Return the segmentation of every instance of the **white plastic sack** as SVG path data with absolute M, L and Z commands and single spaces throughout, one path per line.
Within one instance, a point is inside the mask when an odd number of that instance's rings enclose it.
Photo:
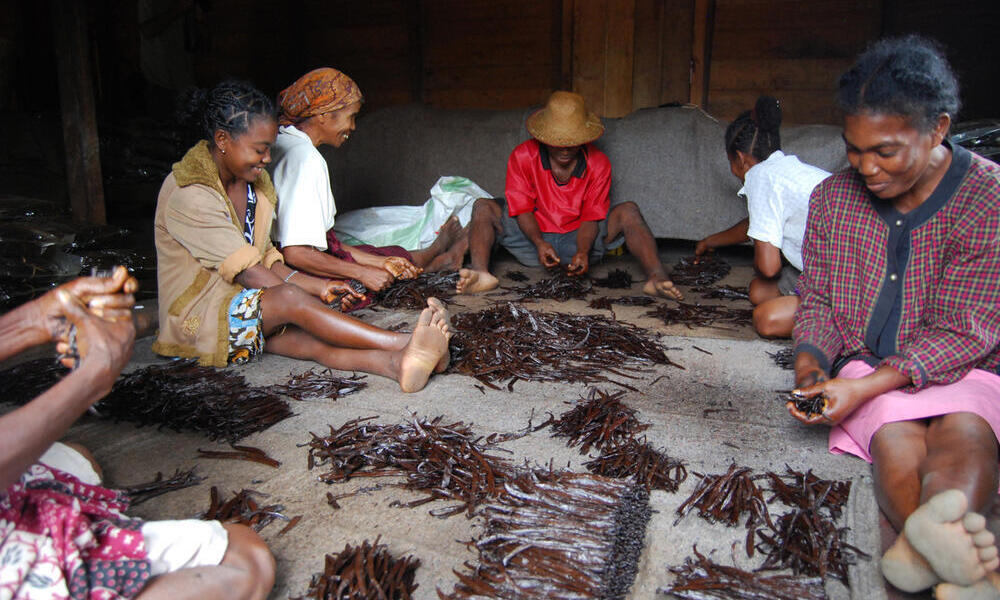
M 427 247 L 434 241 L 440 228 L 453 213 L 464 227 L 470 222 L 474 201 L 479 198 L 489 198 L 494 197 L 467 178 L 456 176 L 443 176 L 431 187 L 429 200 L 423 206 L 404 206 L 374 207 L 352 211 L 336 217 L 334 229 L 341 241 L 349 245 L 368 244 L 375 246 L 397 245 L 412 251 Z

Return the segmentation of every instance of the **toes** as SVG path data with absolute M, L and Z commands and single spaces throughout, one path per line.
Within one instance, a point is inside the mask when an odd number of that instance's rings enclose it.
M 981 548 L 992 547 L 995 543 L 995 535 L 990 531 L 985 529 L 972 534 L 972 540 L 975 546 Z
M 939 493 L 926 502 L 928 507 L 941 522 L 953 522 L 958 520 L 963 517 L 968 509 L 968 501 L 964 493 L 956 489 L 952 489 Z
M 986 547 L 981 547 L 978 552 L 980 560 L 985 564 L 998 558 L 998 549 L 994 546 L 988 546 Z
M 423 326 L 430 325 L 430 324 L 436 312 L 429 308 L 424 308 L 421 312 L 418 318 L 417 326 L 425 325 Z
M 978 513 L 973 512 L 969 512 L 962 518 L 963 525 L 966 531 L 973 534 L 985 530 L 986 526 L 986 520 L 984 516 Z

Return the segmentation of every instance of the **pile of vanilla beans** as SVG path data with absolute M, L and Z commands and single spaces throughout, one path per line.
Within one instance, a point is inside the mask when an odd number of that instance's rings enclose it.
M 606 372 L 622 378 L 632 378 L 647 365 L 677 365 L 668 358 L 656 336 L 635 326 L 620 323 L 599 315 L 577 315 L 532 311 L 512 303 L 503 303 L 482 311 L 458 314 L 451 320 L 455 334 L 451 342 L 452 361 L 449 371 L 471 376 L 493 389 L 501 389 L 495 382 L 506 381 L 510 391 L 517 380 L 544 381 L 576 381 L 586 383 L 607 381 L 628 389 L 636 388 L 607 377 Z
M 364 375 L 354 374 L 350 377 L 337 377 L 329 368 L 318 371 L 314 368 L 297 375 L 290 374 L 289 379 L 286 383 L 273 385 L 266 388 L 270 392 L 283 395 L 298 400 L 325 398 L 336 399 L 359 391 L 367 386 Z
M 301 519 L 301 515 L 291 518 L 283 515 L 284 507 L 279 504 L 261 505 L 254 497 L 264 497 L 268 495 L 252 490 L 244 489 L 239 492 L 234 492 L 233 497 L 225 501 L 220 500 L 218 489 L 213 485 L 210 490 L 210 505 L 200 518 L 204 520 L 216 520 L 226 523 L 243 524 L 258 532 L 276 519 L 288 522 L 278 535 L 283 535 L 296 526 Z
M 775 365 L 783 369 L 790 370 L 794 369 L 794 363 L 795 359 L 792 347 L 787 347 L 772 353 L 770 352 L 767 353 L 772 359 Z
M 152 365 L 120 376 L 107 396 L 94 405 L 92 411 L 99 416 L 117 421 L 129 421 L 141 426 L 152 425 L 179 431 L 196 431 L 206 434 L 211 439 L 223 439 L 231 443 L 269 427 L 293 414 L 287 402 L 271 389 L 251 387 L 241 375 L 233 371 L 200 366 L 192 361 L 175 361 L 165 364 Z M 5 399 L 17 403 L 26 403 L 57 382 L 68 370 L 48 358 L 20 364 L 0 375 L 9 384 Z
M 153 480 L 145 483 L 126 486 L 120 489 L 129 497 L 130 506 L 135 506 L 166 493 L 197 485 L 205 479 L 195 474 L 195 468 L 182 472 L 179 468 L 170 478 L 164 478 L 162 473 L 158 472 Z
M 375 296 L 374 303 L 381 307 L 396 309 L 421 310 L 427 306 L 428 297 L 434 297 L 446 302 L 456 294 L 456 286 L 459 279 L 458 271 L 439 271 L 431 273 L 422 273 L 415 278 L 406 280 L 398 280 L 390 286 L 378 292 Z
M 721 258 L 714 254 L 707 254 L 700 256 L 682 257 L 673 267 L 670 277 L 675 284 L 701 287 L 712 285 L 726 276 L 731 271 L 731 266 Z
M 628 271 L 621 269 L 613 269 L 603 278 L 595 278 L 592 280 L 594 285 L 601 287 L 612 289 L 629 289 L 635 282 Z
M 581 299 L 591 292 L 593 285 L 588 276 L 571 276 L 561 269 L 553 269 L 551 277 L 543 279 L 535 283 L 512 287 L 507 289 L 521 295 L 518 301 L 530 301 L 544 299 L 550 299 L 563 302 L 573 299 Z
M 692 290 L 701 294 L 702 298 L 711 299 L 740 300 L 745 300 L 749 301 L 749 291 L 747 287 L 735 287 L 726 285 L 716 287 L 712 286 L 697 287 Z
M 611 394 L 597 388 L 591 388 L 587 397 L 581 399 L 574 408 L 543 424 L 551 426 L 555 437 L 568 437 L 567 445 L 571 447 L 578 446 L 581 454 L 587 454 L 592 447 L 601 454 L 584 464 L 585 468 L 598 475 L 621 479 L 630 478 L 647 490 L 658 489 L 675 492 L 688 475 L 684 463 L 652 447 L 645 439 L 636 437 L 638 433 L 648 429 L 649 425 L 639 421 L 635 410 L 621 402 L 624 390 Z
M 293 600 L 410 600 L 418 585 L 414 583 L 415 573 L 422 561 L 410 555 L 400 558 L 393 556 L 385 544 L 380 544 L 378 537 L 374 543 L 366 540 L 359 546 L 346 545 L 340 553 L 326 555 L 324 571 L 313 576 L 307 593 Z
M 625 597 L 635 578 L 647 523 L 651 515 L 647 490 L 641 486 L 591 475 L 539 470 L 524 470 L 509 477 L 503 494 L 480 510 L 486 521 L 483 535 L 472 543 L 478 553 L 478 565 L 466 565 L 468 572 L 455 572 L 459 580 L 451 593 L 438 592 L 444 600 L 482 598 L 528 599 L 545 598 L 589 598 L 620 599 Z
M 689 328 L 700 327 L 718 327 L 722 324 L 738 327 L 751 326 L 753 310 L 749 309 L 739 309 L 716 305 L 705 305 L 678 302 L 669 304 L 659 304 L 644 315 L 659 318 L 665 325 L 684 324 Z
M 355 477 L 401 476 L 403 488 L 428 494 L 422 498 L 403 504 L 404 507 L 416 507 L 441 498 L 458 504 L 429 511 L 433 516 L 446 517 L 463 512 L 471 517 L 476 507 L 488 498 L 495 498 L 501 493 L 509 475 L 510 467 L 506 460 L 488 453 L 496 438 L 492 436 L 482 440 L 474 434 L 470 426 L 461 422 L 443 423 L 441 416 L 431 420 L 414 417 L 407 424 L 387 425 L 370 423 L 375 417 L 351 420 L 335 430 L 331 425 L 329 436 L 321 436 L 314 433 L 308 447 L 307 467 L 325 470 L 317 479 L 327 483 L 342 482 Z M 330 496 L 331 506 L 338 499 Z
M 648 306 L 655 303 L 655 299 L 649 296 L 627 296 L 623 297 L 599 297 L 590 301 L 588 305 L 590 308 L 604 310 L 613 310 L 612 305 L 614 304 L 630 306 Z
M 715 598 L 733 600 L 826 600 L 827 596 L 824 587 L 822 578 L 787 575 L 761 576 L 754 572 L 749 572 L 735 567 L 718 565 L 702 554 L 694 547 L 695 560 L 689 557 L 682 566 L 669 568 L 676 578 L 670 588 L 662 588 L 657 591 L 682 600 L 707 600 Z
M 745 525 L 747 529 L 746 552 L 751 558 L 757 550 L 766 555 L 760 570 L 790 569 L 795 575 L 817 576 L 823 579 L 830 576 L 846 582 L 848 566 L 860 558 L 870 558 L 867 554 L 845 541 L 847 528 L 837 528 L 835 521 L 840 518 L 850 492 L 850 482 L 823 480 L 808 471 L 803 473 L 788 468 L 783 476 L 770 472 L 755 476 L 750 469 L 733 464 L 724 475 L 697 475 L 702 478 L 695 491 L 677 508 L 678 520 L 694 509 L 706 520 L 734 526 L 746 517 Z M 775 520 L 768 511 L 768 502 L 776 500 L 792 509 Z M 767 501 L 756 481 L 768 479 L 772 496 Z

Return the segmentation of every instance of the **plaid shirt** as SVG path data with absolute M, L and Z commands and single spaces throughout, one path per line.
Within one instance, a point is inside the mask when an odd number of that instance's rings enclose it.
M 870 194 L 855 170 L 845 170 L 826 179 L 812 193 L 803 247 L 804 269 L 799 285 L 802 300 L 794 330 L 796 350 L 812 353 L 827 372 L 851 359 L 862 359 L 872 365 L 886 364 L 911 379 L 910 392 L 932 384 L 954 383 L 975 367 L 1000 374 L 1000 167 L 960 147 L 952 146 L 952 163 L 935 191 L 921 206 L 904 215 Z

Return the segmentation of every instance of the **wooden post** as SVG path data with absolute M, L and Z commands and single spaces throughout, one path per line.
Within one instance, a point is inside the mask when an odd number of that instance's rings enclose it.
M 690 97 L 690 103 L 704 108 L 708 101 L 708 95 L 711 43 L 713 24 L 714 0 L 695 0 L 692 54 Z
M 106 223 L 106 215 L 102 180 L 94 95 L 87 30 L 87 3 L 79 0 L 51 0 L 50 7 L 52 14 L 54 47 L 57 66 L 67 172 L 67 183 L 72 213 L 76 221 L 102 225 Z

